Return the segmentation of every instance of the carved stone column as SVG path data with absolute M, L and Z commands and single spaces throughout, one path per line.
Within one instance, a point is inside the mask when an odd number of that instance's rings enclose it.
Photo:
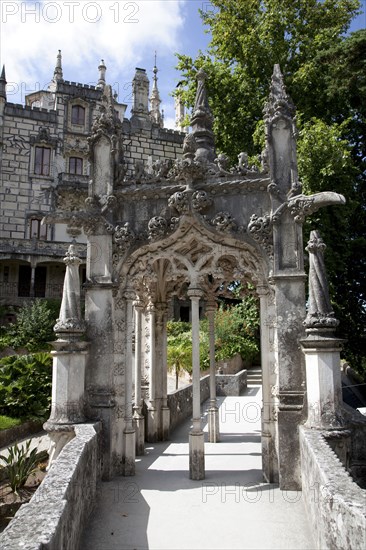
M 132 407 L 132 380 L 133 358 L 132 342 L 133 330 L 133 301 L 135 298 L 135 294 L 133 291 L 127 290 L 125 294 L 126 306 L 126 354 L 125 377 L 125 427 L 123 433 L 123 438 L 124 448 L 122 461 L 123 465 L 123 475 L 128 476 L 135 475 L 135 454 L 136 450 L 135 431 L 133 424 Z
M 203 295 L 203 290 L 195 288 L 190 288 L 187 293 L 191 301 L 192 319 L 192 375 L 193 397 L 193 426 L 192 430 L 189 434 L 189 464 L 190 478 L 194 480 L 201 480 L 205 478 L 204 436 L 202 429 L 201 422 L 200 391 L 200 364 L 199 341 L 199 303 L 200 299 Z
M 216 373 L 215 350 L 215 320 L 216 302 L 212 300 L 206 303 L 206 311 L 209 323 L 209 346 L 210 368 L 210 406 L 208 412 L 208 436 L 209 442 L 214 443 L 219 442 L 220 438 L 219 417 L 219 413 L 217 405 L 216 392 Z
M 155 332 L 156 320 L 155 303 L 150 302 L 147 308 L 149 327 L 148 355 L 149 367 L 149 397 L 147 413 L 147 431 L 146 438 L 148 442 L 156 442 L 158 439 L 157 431 L 158 423 L 158 412 L 156 406 L 156 351 L 155 347 L 156 341 L 156 336 Z
M 309 308 L 305 323 L 307 337 L 301 341 L 303 351 L 305 355 L 307 392 L 308 414 L 307 424 L 313 428 L 340 428 L 344 423 L 342 416 L 342 394 L 340 364 L 340 353 L 342 346 L 342 341 L 334 336 L 334 331 L 338 323 L 334 316 L 329 296 L 328 285 L 323 256 L 326 247 L 317 231 L 311 231 L 310 240 L 306 249 L 309 253 Z
M 145 420 L 142 414 L 141 380 L 142 358 L 142 319 L 143 303 L 140 301 L 134 301 L 135 315 L 135 403 L 133 408 L 134 412 L 133 417 L 134 425 L 136 433 L 136 455 L 144 455 L 145 425 Z
M 159 371 L 159 384 L 160 386 L 159 399 L 160 419 L 158 429 L 159 440 L 165 441 L 165 440 L 169 439 L 170 417 L 170 411 L 167 405 L 167 334 L 166 330 L 167 316 L 167 302 L 160 302 L 156 304 L 157 314 L 157 331 L 156 335 L 157 341 L 157 353 L 158 363 L 156 366 Z
M 54 349 L 53 354 L 52 400 L 51 414 L 49 419 L 44 425 L 44 429 L 48 432 L 52 442 L 50 453 L 50 465 L 55 460 L 65 444 L 74 436 L 72 425 L 85 421 L 84 411 L 85 393 L 85 367 L 87 355 L 88 342 L 82 341 L 85 329 L 80 312 L 80 291 L 79 268 L 81 261 L 77 256 L 74 245 L 70 245 L 64 261 L 66 265 L 66 269 L 60 315 L 54 328 L 58 338 L 53 344 Z
M 263 407 L 262 412 L 262 433 L 261 437 L 262 449 L 262 463 L 264 480 L 269 483 L 278 483 L 278 461 L 277 450 L 278 446 L 277 417 L 278 399 L 276 395 L 276 371 L 278 371 L 274 350 L 275 345 L 274 330 L 274 297 L 272 298 L 269 288 L 265 286 L 257 286 L 257 293 L 260 297 L 261 341 L 262 392 Z

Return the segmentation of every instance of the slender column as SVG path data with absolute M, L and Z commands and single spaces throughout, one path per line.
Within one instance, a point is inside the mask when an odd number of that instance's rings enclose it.
M 194 288 L 188 290 L 188 295 L 191 300 L 192 318 L 192 375 L 193 397 L 193 426 L 192 430 L 189 434 L 189 450 L 190 478 L 194 480 L 201 480 L 205 478 L 204 443 L 204 436 L 201 424 L 200 389 L 200 365 L 199 342 L 199 301 L 203 294 L 202 290 Z
M 128 476 L 135 475 L 135 432 L 133 424 L 132 409 L 132 379 L 133 357 L 132 345 L 133 325 L 133 300 L 135 296 L 134 292 L 126 291 L 125 295 L 126 303 L 126 353 L 125 376 L 125 427 L 123 433 L 124 448 L 123 461 L 123 475 Z
M 147 442 L 153 442 L 157 441 L 157 426 L 158 422 L 156 406 L 156 342 L 155 325 L 156 321 L 155 304 L 150 302 L 147 309 L 149 316 L 149 399 L 147 415 Z
M 208 422 L 209 442 L 214 443 L 219 442 L 220 438 L 219 421 L 219 415 L 216 397 L 216 373 L 215 350 L 215 320 L 216 302 L 212 300 L 206 304 L 206 310 L 209 323 L 209 346 L 210 368 L 210 406 L 208 412 Z
M 160 349 L 161 363 L 160 367 L 161 373 L 161 408 L 160 439 L 164 441 L 169 439 L 170 419 L 170 410 L 167 404 L 167 332 L 166 328 L 167 318 L 167 302 L 162 302 L 158 304 L 160 311 Z
M 133 416 L 133 420 L 136 433 L 136 455 L 144 455 L 144 450 L 145 424 L 144 417 L 142 414 L 141 403 L 142 405 L 141 396 L 141 379 L 142 357 L 142 317 L 143 303 L 140 301 L 134 301 L 135 315 L 135 403 L 133 409 L 134 413 Z

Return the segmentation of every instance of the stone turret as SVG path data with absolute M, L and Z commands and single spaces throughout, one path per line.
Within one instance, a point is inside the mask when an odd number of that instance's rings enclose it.
M 106 84 L 106 67 L 103 59 L 102 59 L 99 66 L 98 65 L 99 77 L 98 82 L 96 88 L 101 89 L 103 90 Z
M 146 69 L 136 68 L 136 72 L 132 82 L 133 96 L 133 101 L 132 114 L 142 117 L 147 117 L 149 113 L 148 105 L 149 99 L 149 80 L 146 74 Z
M 185 116 L 185 108 L 184 103 L 179 93 L 179 92 L 181 84 L 180 82 L 177 87 L 178 91 L 177 95 L 175 97 L 175 128 L 180 131 L 185 132 L 187 131 L 187 128 L 182 125 L 182 122 Z
M 160 110 L 161 101 L 157 83 L 158 78 L 157 77 L 158 70 L 156 64 L 156 53 L 155 56 L 155 64 L 153 70 L 154 75 L 153 78 L 153 84 L 152 91 L 150 97 L 150 117 L 153 123 L 157 124 L 161 127 L 163 127 L 163 118 L 162 114 Z

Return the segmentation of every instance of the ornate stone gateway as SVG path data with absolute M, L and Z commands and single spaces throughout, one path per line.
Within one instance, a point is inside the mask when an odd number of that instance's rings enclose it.
M 217 297 L 224 285 L 234 281 L 253 284 L 260 299 L 263 386 L 262 445 L 264 478 L 269 482 L 279 482 L 282 489 L 297 489 L 301 487 L 300 456 L 298 426 L 306 420 L 305 391 L 305 361 L 299 342 L 304 336 L 305 307 L 302 226 L 305 216 L 324 206 L 344 203 L 344 197 L 332 192 L 303 196 L 297 172 L 294 107 L 285 90 L 279 66 L 275 66 L 269 99 L 265 109 L 266 147 L 261 156 L 261 169 L 249 167 L 246 153 L 239 154 L 237 166 L 230 168 L 224 155 L 215 156 L 211 114 L 205 91 L 205 73 L 198 72 L 198 87 L 192 122 L 192 133 L 186 136 L 181 157 L 174 162 L 158 160 L 147 171 L 142 163 L 136 163 L 134 175 L 127 177 L 124 168 L 121 124 L 115 112 L 110 87 L 105 87 L 105 103 L 89 137 L 92 173 L 85 210 L 77 213 L 59 212 L 51 219 L 83 227 L 88 236 L 88 249 L 85 318 L 89 350 L 85 373 L 85 414 L 88 419 L 100 418 L 103 423 L 103 470 L 105 479 L 117 474 L 135 475 L 135 453 L 143 453 L 145 435 L 148 441 L 168 439 L 170 410 L 167 405 L 167 370 L 166 325 L 173 296 L 190 298 L 192 311 L 193 427 L 190 435 L 190 478 L 204 479 L 204 442 L 200 415 L 199 382 L 199 306 L 204 302 L 210 325 L 211 398 L 209 414 L 209 440 L 219 441 L 219 431 L 214 378 L 214 313 Z M 73 333 L 73 323 L 65 323 L 63 352 L 68 349 L 77 362 L 79 333 Z M 67 420 L 50 417 L 47 427 L 57 435 L 67 431 Z M 69 403 L 66 391 L 60 402 Z M 58 368 L 56 350 L 54 368 Z

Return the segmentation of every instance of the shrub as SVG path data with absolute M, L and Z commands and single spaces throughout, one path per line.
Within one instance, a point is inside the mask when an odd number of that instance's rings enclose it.
M 55 340 L 55 334 L 53 330 L 58 314 L 60 307 L 60 301 L 35 300 L 22 306 L 18 312 L 16 322 L 3 329 L 0 343 L 1 347 L 10 346 L 15 348 L 24 347 L 30 352 L 36 352 L 50 349 L 49 342 Z
M 33 418 L 42 419 L 47 417 L 51 403 L 52 359 L 50 354 L 44 352 L 31 355 L 27 355 L 19 356 L 15 355 L 6 357 L 0 359 L 0 414 L 21 418 Z
M 8 455 L 0 455 L 0 459 L 4 462 L 11 489 L 16 493 L 20 488 L 24 486 L 29 476 L 36 472 L 37 454 L 37 448 L 35 448 L 28 454 L 31 442 L 31 440 L 27 440 L 25 447 L 16 445 L 8 448 Z

